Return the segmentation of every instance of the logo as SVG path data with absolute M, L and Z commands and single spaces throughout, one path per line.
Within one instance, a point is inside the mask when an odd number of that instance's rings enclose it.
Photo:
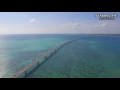
M 100 19 L 98 20 L 113 20 L 117 17 L 119 16 L 116 14 L 97 14 L 94 16 Z

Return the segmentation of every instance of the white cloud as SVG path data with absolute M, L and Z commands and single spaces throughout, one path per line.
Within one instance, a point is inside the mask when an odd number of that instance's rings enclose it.
M 69 23 L 63 24 L 63 28 L 66 30 L 68 30 L 72 32 L 72 31 L 79 32 L 91 32 L 89 31 L 94 32 L 95 29 L 101 30 L 105 30 L 104 29 L 106 30 L 106 26 L 108 30 L 110 28 L 113 26 L 110 27 L 110 24 L 105 22 L 100 23 L 95 25 L 96 24 L 88 23 L 84 23 L 80 22 L 82 23 Z
M 100 27 L 107 27 L 108 25 L 104 23 L 100 25 L 102 26 Z
M 105 23 L 102 24 L 98 25 L 91 26 L 93 27 L 91 28 L 98 28 L 107 27 L 109 25 Z
M 26 33 L 30 34 L 34 34 L 37 33 L 35 34 L 41 33 L 39 34 L 46 33 L 50 34 L 55 33 L 77 33 L 75 34 L 80 33 L 112 33 L 110 34 L 115 33 L 120 33 L 120 22 L 116 21 L 102 21 L 94 23 L 86 22 L 80 22 L 76 23 L 78 22 L 74 23 L 75 22 L 69 23 L 59 24 L 55 25 L 51 25 L 51 24 L 48 26 L 49 23 L 44 24 L 46 25 L 43 24 L 43 26 L 32 27 L 32 23 L 31 25 L 32 21 L 33 23 L 37 21 L 34 19 L 33 19 L 29 21 L 31 21 L 31 23 L 24 24 L 20 23 L 16 25 L 18 26 L 14 25 L 16 26 L 14 27 L 10 25 L 6 26 L 8 25 L 0 25 L 0 34 L 28 34 Z
M 82 29 L 90 29 L 94 27 L 98 27 L 96 24 L 95 26 L 88 24 L 90 23 L 67 23 L 62 26 L 69 29 L 79 30 Z
M 62 26 L 72 28 L 77 28 L 81 26 L 80 23 L 67 23 Z
M 18 26 L 24 26 L 24 24 L 18 24 Z
M 73 27 L 80 26 L 80 24 L 79 23 L 75 23 L 74 22 Z
M 93 25 L 95 26 L 91 26 L 94 28 L 99 28 L 99 25 Z
M 66 23 L 62 25 L 64 26 L 62 27 L 72 27 L 72 23 Z
M 39 23 L 37 20 L 33 19 L 32 19 L 28 22 L 33 23 Z

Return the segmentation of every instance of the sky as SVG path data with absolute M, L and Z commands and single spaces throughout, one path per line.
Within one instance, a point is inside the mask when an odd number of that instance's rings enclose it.
M 120 12 L 0 12 L 0 34 L 120 34 L 120 16 L 119 18 Z M 118 17 L 113 20 L 98 20 L 100 19 L 94 16 L 97 14 L 118 14 Z

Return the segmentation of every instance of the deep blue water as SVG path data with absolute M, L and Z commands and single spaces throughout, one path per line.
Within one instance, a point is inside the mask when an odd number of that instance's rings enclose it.
M 87 35 L 81 34 L 83 35 L 61 34 L 56 35 L 52 34 L 51 35 L 47 34 L 42 34 L 44 35 L 38 34 L 39 35 L 32 34 L 34 35 L 0 35 L 0 76 L 1 78 L 6 77 L 10 77 L 23 68 L 50 50 L 63 43 L 69 40 L 85 37 L 90 37 L 88 38 L 79 40 L 71 43 L 65 46 L 58 51 L 50 58 L 42 64 L 33 72 L 26 77 L 29 78 L 34 78 L 38 77 L 39 78 L 57 78 L 61 77 L 66 78 L 77 78 L 75 77 L 84 78 L 101 78 L 101 77 L 105 78 L 114 77 L 116 78 L 120 77 L 120 47 L 119 49 L 120 43 L 120 36 L 101 36 Z

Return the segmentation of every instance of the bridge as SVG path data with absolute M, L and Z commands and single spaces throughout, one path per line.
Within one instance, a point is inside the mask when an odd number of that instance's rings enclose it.
M 35 65 L 39 65 L 40 63 L 40 61 L 42 61 L 46 60 L 50 57 L 57 51 L 64 46 L 74 41 L 78 40 L 80 39 L 73 39 L 75 40 L 71 40 L 66 42 L 62 44 L 61 44 L 55 48 L 49 51 L 45 54 L 36 60 L 34 61 L 30 64 L 19 71 L 10 78 L 17 78 L 22 74 L 24 74 L 24 76 L 28 74 L 29 73 L 29 69 Z M 83 39 L 84 39 L 84 38 L 83 37 Z

